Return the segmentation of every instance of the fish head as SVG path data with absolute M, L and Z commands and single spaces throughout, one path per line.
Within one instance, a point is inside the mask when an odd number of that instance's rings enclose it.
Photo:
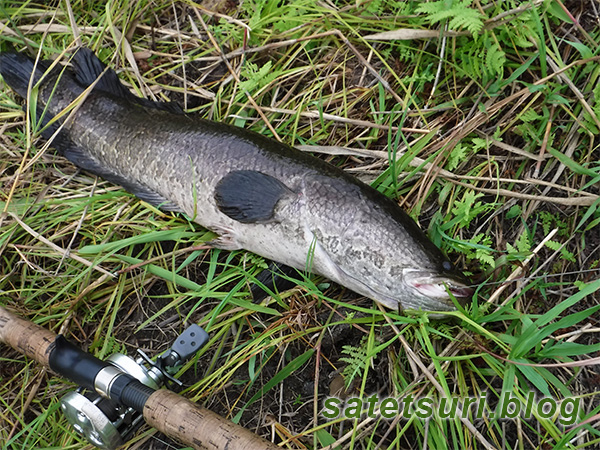
M 397 310 L 448 311 L 456 311 L 456 304 L 465 305 L 473 295 L 474 291 L 465 277 L 427 236 L 410 216 L 395 203 L 379 196 L 371 191 L 363 190 L 363 197 L 370 199 L 370 206 L 365 200 L 358 227 L 360 231 L 355 230 L 352 236 L 347 235 L 352 246 L 367 248 L 365 236 L 371 236 L 370 255 L 357 265 L 361 270 L 361 278 L 371 293 L 370 297 L 387 307 Z
M 365 241 L 354 239 L 349 246 L 343 257 L 325 251 L 320 245 L 316 246 L 315 261 L 323 264 L 318 272 L 351 289 L 376 301 L 386 307 L 395 310 L 450 311 L 456 310 L 455 301 L 464 306 L 474 293 L 468 282 L 437 248 L 429 248 L 425 251 L 413 240 L 399 252 L 392 247 L 371 242 L 369 246 L 365 245 Z
M 465 305 L 473 293 L 468 282 L 441 251 L 400 207 L 379 194 L 365 188 L 354 202 L 355 208 L 352 214 L 338 215 L 340 225 L 330 222 L 327 230 L 338 228 L 337 233 L 324 231 L 315 236 L 316 246 L 315 260 L 319 265 L 317 272 L 393 310 L 456 311 L 456 303 Z

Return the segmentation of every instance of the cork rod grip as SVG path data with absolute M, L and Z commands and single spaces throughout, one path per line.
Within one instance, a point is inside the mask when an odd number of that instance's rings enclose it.
M 171 437 L 200 450 L 215 450 L 219 449 L 236 450 L 281 450 L 281 448 L 246 429 L 168 390 L 162 389 L 151 394 L 144 407 L 143 415 L 147 423 Z
M 16 350 L 33 359 L 44 366 L 49 368 L 49 356 L 54 346 L 56 335 L 50 331 L 45 329 L 38 325 L 18 317 L 11 313 L 3 307 L 0 307 L 0 341 L 5 343 Z

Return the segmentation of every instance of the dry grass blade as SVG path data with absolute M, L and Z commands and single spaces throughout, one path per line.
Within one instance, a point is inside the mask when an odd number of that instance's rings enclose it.
M 468 35 L 469 32 L 444 31 L 440 33 L 440 31 L 434 30 L 404 29 L 399 29 L 390 31 L 363 36 L 365 40 L 379 40 L 383 41 L 390 40 L 401 40 L 424 39 L 428 39 L 444 37 L 452 37 Z
M 58 253 L 63 258 L 70 258 L 88 267 L 90 267 L 110 277 L 115 277 L 115 275 L 102 267 L 95 264 L 77 255 L 70 252 L 51 242 L 39 233 L 34 230 L 26 224 L 15 214 L 8 211 L 8 215 L 12 217 L 24 230 L 32 236 Z

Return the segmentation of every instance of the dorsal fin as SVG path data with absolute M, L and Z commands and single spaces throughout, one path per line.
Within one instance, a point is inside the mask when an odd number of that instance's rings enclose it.
M 110 69 L 101 61 L 97 57 L 90 49 L 81 46 L 74 54 L 72 59 L 75 77 L 78 82 L 85 87 L 92 85 L 99 78 L 93 89 L 117 96 L 129 99 L 132 95 L 126 87 L 122 84 L 114 70 Z
M 99 78 L 98 82 L 95 84 L 94 89 L 115 96 L 120 97 L 148 108 L 152 108 L 180 114 L 184 114 L 184 112 L 178 104 L 170 102 L 157 102 L 143 98 L 138 97 L 130 92 L 128 88 L 122 84 L 115 71 L 109 68 L 89 49 L 85 47 L 81 47 L 73 54 L 73 65 L 75 78 L 82 86 L 87 87 L 93 84 Z

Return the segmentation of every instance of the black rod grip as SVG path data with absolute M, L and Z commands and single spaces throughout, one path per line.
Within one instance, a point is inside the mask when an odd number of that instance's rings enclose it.
M 143 413 L 144 406 L 149 398 L 155 391 L 155 390 L 145 385 L 136 379 L 134 379 L 124 387 L 123 387 L 120 393 L 119 400 L 123 405 L 130 407 L 139 412 Z M 113 391 L 111 388 L 111 396 Z
M 95 391 L 94 382 L 96 376 L 100 370 L 109 365 L 109 363 L 103 361 L 78 348 L 61 335 L 58 335 L 55 340 L 53 348 L 49 356 L 49 367 L 56 373 L 68 379 L 85 388 Z

